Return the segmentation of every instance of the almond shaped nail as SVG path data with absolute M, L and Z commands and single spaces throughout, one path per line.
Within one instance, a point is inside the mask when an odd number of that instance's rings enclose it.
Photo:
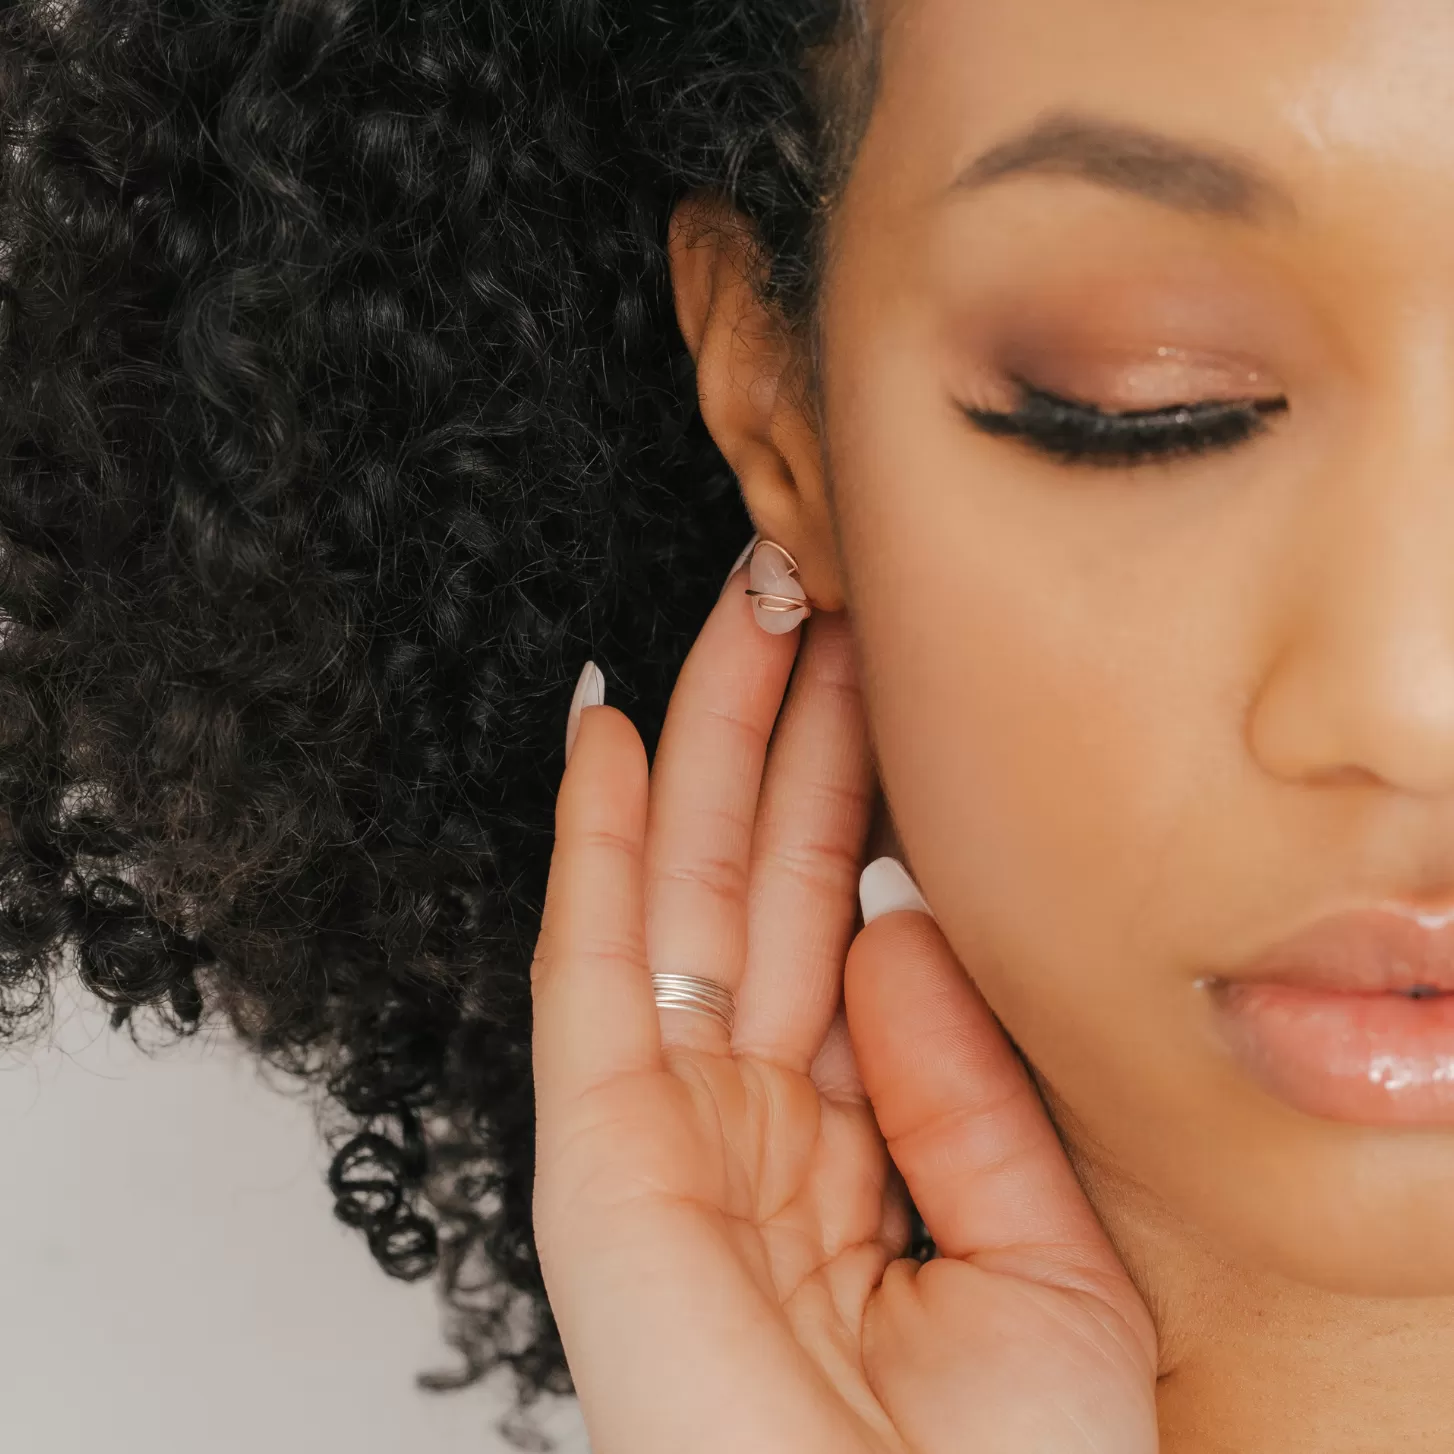
M 600 668 L 592 661 L 588 661 L 583 669 L 576 686 L 569 709 L 566 732 L 566 759 L 568 763 L 574 747 L 579 728 L 582 713 L 586 708 L 605 705 L 605 680 Z

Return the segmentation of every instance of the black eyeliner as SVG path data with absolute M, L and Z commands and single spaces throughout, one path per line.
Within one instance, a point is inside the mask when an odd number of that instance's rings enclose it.
M 1268 415 L 1287 411 L 1287 399 L 1209 401 L 1148 410 L 1111 413 L 1046 392 L 1021 380 L 1015 380 L 1022 401 L 1014 411 L 1002 412 L 964 407 L 967 416 L 984 434 L 1015 439 L 1063 463 L 1116 468 L 1189 457 L 1238 446 L 1263 430 Z

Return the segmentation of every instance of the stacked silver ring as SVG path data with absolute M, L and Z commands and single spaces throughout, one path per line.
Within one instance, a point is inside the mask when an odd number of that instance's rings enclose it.
M 694 976 L 675 974 L 652 974 L 652 982 L 656 1005 L 660 1008 L 684 1009 L 711 1015 L 721 1021 L 730 1035 L 735 1017 L 735 996 L 730 989 L 714 981 Z

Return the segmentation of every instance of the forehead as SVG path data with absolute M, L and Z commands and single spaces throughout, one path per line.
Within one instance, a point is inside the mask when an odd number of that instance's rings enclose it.
M 957 172 L 978 153 L 1045 112 L 1071 109 L 1243 148 L 1292 171 L 1352 166 L 1394 168 L 1399 179 L 1421 171 L 1437 175 L 1454 167 L 1454 5 L 1448 0 L 888 0 L 881 10 L 879 95 L 871 133 L 893 133 L 898 163 Z

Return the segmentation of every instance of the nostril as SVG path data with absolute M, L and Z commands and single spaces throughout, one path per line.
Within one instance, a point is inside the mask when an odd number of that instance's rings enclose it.
M 1309 780 L 1313 786 L 1332 787 L 1363 787 L 1378 786 L 1381 780 L 1377 774 L 1357 764 L 1346 764 L 1316 771 L 1310 775 Z

